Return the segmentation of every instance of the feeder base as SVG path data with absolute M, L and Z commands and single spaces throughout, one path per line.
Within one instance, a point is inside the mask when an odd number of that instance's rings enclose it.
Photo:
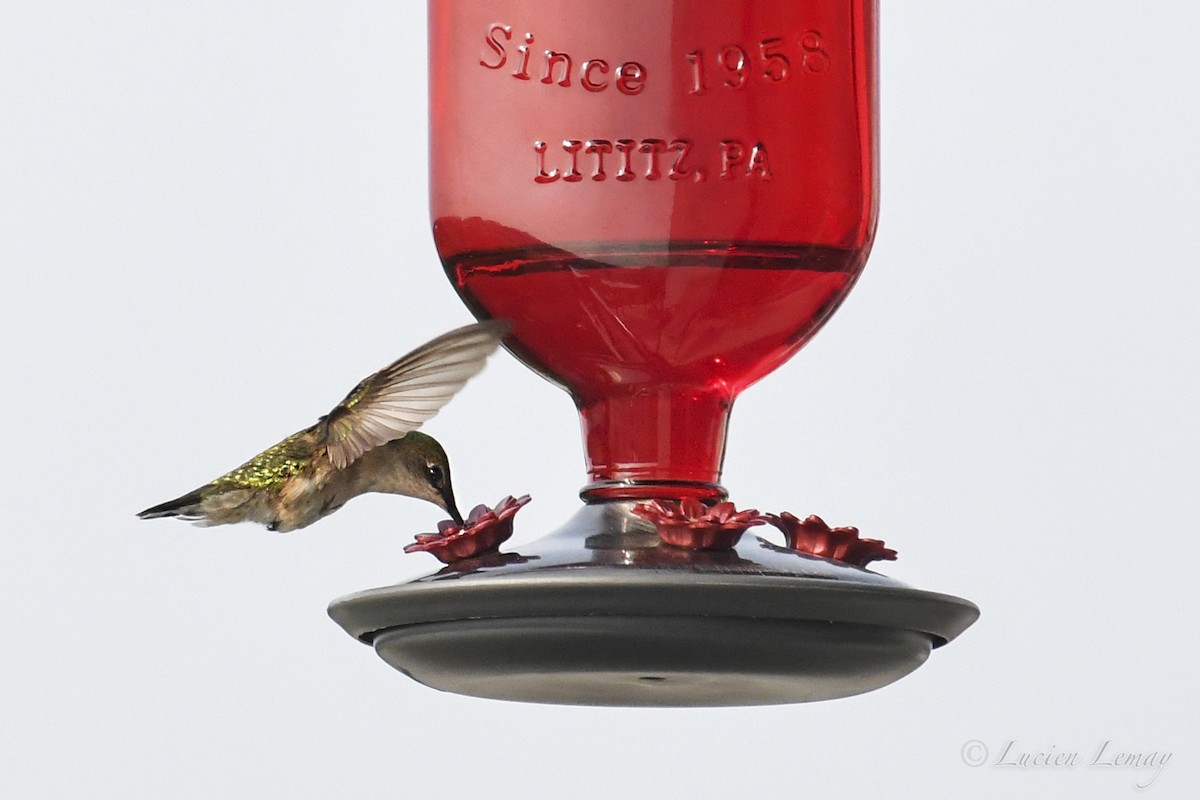
M 465 695 L 526 702 L 620 706 L 732 706 L 807 702 L 855 695 L 888 685 L 920 667 L 933 649 L 949 642 L 974 622 L 980 612 L 967 600 L 912 588 L 868 570 L 802 555 L 746 533 L 733 551 L 688 551 L 661 544 L 652 525 L 631 514 L 629 501 L 587 505 L 561 529 L 517 553 L 492 553 L 452 564 L 437 573 L 405 584 L 369 590 L 333 601 L 329 613 L 349 634 L 373 646 L 382 660 L 426 686 Z

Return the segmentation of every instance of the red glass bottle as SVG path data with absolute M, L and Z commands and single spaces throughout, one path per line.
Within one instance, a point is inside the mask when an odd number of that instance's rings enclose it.
M 570 392 L 580 410 L 591 482 L 584 490 L 588 498 L 713 497 L 723 494 L 719 483 L 729 411 L 737 394 L 791 357 L 837 308 L 866 262 L 877 214 L 877 0 L 513 0 L 430 0 L 431 200 L 435 239 L 446 273 L 475 315 L 512 320 L 511 349 L 529 365 Z

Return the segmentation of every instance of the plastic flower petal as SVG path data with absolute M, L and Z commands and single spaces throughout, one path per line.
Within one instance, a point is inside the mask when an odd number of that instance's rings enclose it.
M 461 527 L 449 519 L 438 523 L 438 534 L 418 534 L 414 543 L 407 545 L 404 549 L 405 553 L 420 552 L 429 552 L 444 563 L 451 563 L 496 550 L 500 544 L 510 538 L 513 532 L 513 518 L 518 510 L 532 500 L 528 494 L 516 499 L 507 495 L 493 509 L 481 504 L 472 509 Z
M 633 513 L 655 524 L 660 537 L 666 544 L 682 548 L 711 550 L 732 549 L 747 528 L 767 521 L 756 509 L 750 509 L 739 512 L 732 502 L 725 501 L 709 506 L 692 497 L 681 501 L 655 500 L 637 505 L 632 509 Z
M 896 560 L 897 554 L 895 550 L 886 547 L 883 540 L 859 538 L 859 530 L 852 526 L 831 528 L 818 516 L 812 515 L 802 520 L 787 512 L 777 515 L 767 515 L 767 519 L 784 533 L 788 547 L 799 552 L 839 561 L 860 567 L 876 560 Z

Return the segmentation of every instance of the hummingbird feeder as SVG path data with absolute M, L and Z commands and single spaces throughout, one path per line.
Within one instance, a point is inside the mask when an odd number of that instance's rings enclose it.
M 404 584 L 368 590 L 332 602 L 330 616 L 395 668 L 427 686 L 467 695 L 532 702 L 644 706 L 709 706 L 787 703 L 843 697 L 882 687 L 911 672 L 975 621 L 979 609 L 964 599 L 912 588 L 863 566 L 896 553 L 852 528 L 831 528 L 819 519 L 736 510 L 720 483 L 728 417 L 737 395 L 793 356 L 845 299 L 867 260 L 877 221 L 877 0 L 607 0 L 434 0 L 429 3 L 431 196 L 434 237 L 446 274 L 476 317 L 508 320 L 507 346 L 520 360 L 570 393 L 581 415 L 589 480 L 580 493 L 584 504 L 559 529 L 512 554 L 497 551 L 523 498 L 417 542 L 449 562 L 441 571 Z M 780 547 L 753 533 L 764 522 L 783 529 L 788 546 Z

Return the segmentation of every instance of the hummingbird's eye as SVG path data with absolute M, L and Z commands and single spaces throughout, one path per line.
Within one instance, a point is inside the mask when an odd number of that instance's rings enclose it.
M 440 487 L 442 485 L 444 478 L 444 473 L 441 467 L 437 465 L 429 465 L 426 471 L 428 480 L 430 484 L 436 487 Z

